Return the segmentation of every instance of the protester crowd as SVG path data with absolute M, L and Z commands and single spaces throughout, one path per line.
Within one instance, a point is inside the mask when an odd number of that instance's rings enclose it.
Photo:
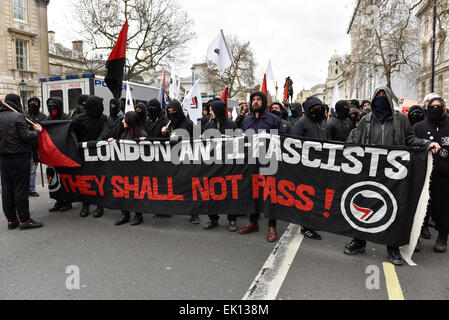
M 338 101 L 333 111 L 316 97 L 310 97 L 302 104 L 298 103 L 276 102 L 269 105 L 265 94 L 261 92 L 252 93 L 249 101 L 239 101 L 236 119 L 232 120 L 224 102 L 218 98 L 212 99 L 203 106 L 203 117 L 200 122 L 202 131 L 217 130 L 223 135 L 228 130 L 240 129 L 244 132 L 251 129 L 257 132 L 275 130 L 279 133 L 297 137 L 386 146 L 413 146 L 424 147 L 433 152 L 434 164 L 430 187 L 431 200 L 421 234 L 422 238 L 430 239 L 429 227 L 432 221 L 439 234 L 433 251 L 440 253 L 446 252 L 449 229 L 449 184 L 445 184 L 449 178 L 449 120 L 445 100 L 434 94 L 429 94 L 421 106 L 413 106 L 407 116 L 395 110 L 391 91 L 385 87 L 376 89 L 370 101 Z M 38 124 L 43 121 L 72 120 L 72 126 L 79 142 L 104 140 L 110 142 L 116 139 L 143 140 L 147 138 L 169 138 L 175 129 L 185 129 L 192 137 L 194 123 L 184 112 L 181 103 L 176 100 L 169 101 L 165 111 L 158 100 L 151 100 L 147 105 L 138 104 L 134 112 L 127 112 L 114 100 L 109 101 L 109 118 L 104 114 L 103 99 L 95 96 L 81 96 L 77 107 L 69 115 L 63 113 L 63 101 L 56 97 L 46 100 L 49 118 L 43 114 L 40 100 L 35 96 L 28 101 L 26 117 L 37 124 L 31 127 L 24 118 L 20 97 L 10 93 L 4 100 L 19 113 L 12 111 L 2 104 L 0 108 L 0 158 L 3 210 L 8 222 L 8 229 L 28 229 L 42 227 L 42 223 L 37 222 L 30 218 L 28 198 L 38 196 L 35 186 L 36 170 L 39 159 L 36 139 L 43 128 Z M 263 211 L 260 202 L 255 200 L 255 212 L 250 213 L 248 224 L 240 230 L 237 226 L 237 216 L 228 215 L 228 231 L 246 234 L 259 231 L 259 218 Z M 366 241 L 354 239 L 344 248 L 344 254 L 353 255 L 365 252 Z M 91 204 L 96 206 L 92 216 L 99 219 L 105 212 L 100 205 L 83 203 L 80 213 L 81 218 L 89 216 Z M 387 251 L 389 260 L 396 265 L 404 264 L 398 247 L 388 246 Z M 268 242 L 277 242 L 276 220 L 268 220 Z M 321 240 L 322 236 L 315 230 L 303 226 L 301 231 L 307 239 Z M 57 201 L 49 212 L 66 211 L 72 208 L 71 202 Z M 219 215 L 210 215 L 203 229 L 210 230 L 219 226 Z M 123 211 L 116 225 L 122 225 L 131 221 L 130 212 Z M 135 213 L 131 225 L 140 225 L 143 221 L 143 213 Z M 200 224 L 200 217 L 192 213 L 189 220 L 194 224 Z M 166 218 L 172 217 L 168 212 L 154 216 Z

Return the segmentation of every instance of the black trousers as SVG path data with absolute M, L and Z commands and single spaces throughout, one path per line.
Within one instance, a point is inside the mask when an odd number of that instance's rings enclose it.
M 237 216 L 233 215 L 228 215 L 227 218 L 229 222 L 235 221 L 233 222 L 237 221 Z M 219 216 L 217 215 L 209 215 L 209 219 L 213 221 L 217 221 L 219 220 Z
M 26 154 L 22 154 L 7 156 L 2 156 L 0 160 L 1 181 L 2 187 L 2 201 L 3 211 L 6 217 L 9 222 L 14 222 L 18 219 L 22 222 L 26 222 L 30 219 L 29 204 L 30 162 L 31 154 L 27 153 Z
M 249 217 L 249 221 L 252 223 L 258 223 L 258 222 L 260 215 L 263 211 L 264 204 L 262 200 L 260 199 L 255 199 L 255 213 L 250 215 Z M 268 223 L 269 227 L 276 227 L 277 225 L 277 220 L 273 219 L 269 219 Z

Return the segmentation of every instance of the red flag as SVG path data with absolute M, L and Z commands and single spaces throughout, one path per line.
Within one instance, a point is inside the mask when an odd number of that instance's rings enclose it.
M 262 91 L 267 97 L 268 99 L 268 94 L 267 83 L 266 74 L 264 74 L 264 77 L 261 89 L 261 93 Z
M 220 98 L 226 103 L 226 117 L 228 117 L 228 88 L 226 87 L 223 92 Z
M 126 61 L 126 50 L 127 40 L 128 22 L 126 21 L 120 33 L 116 43 L 106 63 L 107 73 L 105 77 L 105 82 L 112 93 L 117 102 L 121 97 L 124 74 L 124 69 Z
M 288 98 L 288 91 L 289 87 L 288 82 L 285 86 L 283 101 L 284 102 L 286 102 Z

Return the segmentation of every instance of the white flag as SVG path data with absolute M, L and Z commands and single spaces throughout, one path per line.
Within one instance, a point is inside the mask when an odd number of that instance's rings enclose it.
M 336 103 L 339 101 L 340 101 L 339 86 L 338 81 L 336 81 L 334 85 L 334 87 L 332 97 L 331 106 L 331 110 L 335 110 Z
M 181 79 L 182 78 L 178 77 L 177 85 L 175 93 L 175 99 L 179 101 L 180 99 L 180 93 Z
M 271 59 L 270 59 L 267 67 L 266 74 L 267 82 L 271 81 L 272 79 L 274 82 L 274 77 L 272 68 Z
M 237 119 L 238 115 L 236 109 L 236 107 L 234 107 L 232 113 L 232 117 L 233 119 L 231 120 L 235 121 Z
M 184 100 L 183 104 L 183 108 L 188 112 L 190 118 L 195 124 L 197 120 L 198 120 L 202 118 L 202 101 L 201 90 L 200 85 L 198 80 L 188 94 Z
M 132 96 L 130 87 L 129 82 L 127 82 L 126 87 L 126 98 L 125 111 L 125 115 L 127 112 L 134 111 L 135 111 L 135 109 Z
M 170 99 L 176 99 L 176 93 L 177 83 L 176 79 L 174 66 L 172 66 L 170 72 L 170 84 L 169 93 Z
M 233 65 L 233 59 L 228 47 L 222 30 L 217 38 L 210 44 L 208 48 L 207 53 L 206 59 L 212 61 L 216 63 L 219 71 L 222 72 L 227 68 Z

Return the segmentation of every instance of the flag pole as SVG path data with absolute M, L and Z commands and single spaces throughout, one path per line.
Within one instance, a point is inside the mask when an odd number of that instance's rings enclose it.
M 6 107 L 12 111 L 16 113 L 20 113 L 20 112 L 16 110 L 3 101 L 0 102 Z M 37 124 L 34 123 L 26 117 L 25 116 L 26 121 L 30 124 L 34 126 Z
M 233 58 L 226 41 L 223 30 L 221 29 L 220 31 L 221 33 L 225 44 L 228 52 L 230 55 L 230 56 L 234 70 L 235 74 L 237 78 L 238 82 L 242 95 L 243 99 L 245 99 L 245 93 L 242 86 L 239 76 L 237 72 L 237 69 Z

